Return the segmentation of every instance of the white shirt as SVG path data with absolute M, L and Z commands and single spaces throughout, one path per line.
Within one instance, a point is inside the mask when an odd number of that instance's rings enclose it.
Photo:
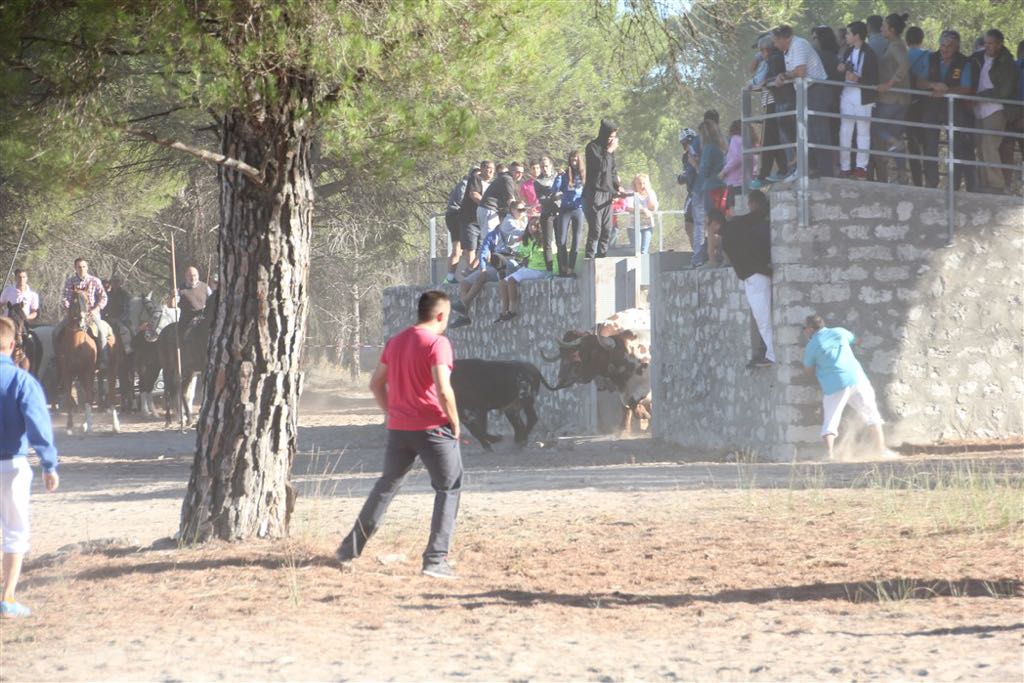
M 807 77 L 817 80 L 827 80 L 827 74 L 820 58 L 810 42 L 803 38 L 794 35 L 791 41 L 789 48 L 785 54 L 785 67 L 787 71 L 792 71 L 802 64 L 807 66 Z
M 0 305 L 11 304 L 21 304 L 26 317 L 39 309 L 39 295 L 30 288 L 28 288 L 24 291 L 18 290 L 15 285 L 7 285 L 0 294 Z M 6 310 L 2 310 L 0 314 L 6 314 Z
M 986 55 L 984 59 L 984 64 L 979 75 L 978 90 L 979 92 L 990 89 L 994 87 L 990 77 L 990 72 L 995 59 Z M 977 119 L 983 119 L 1004 109 L 1003 105 L 999 103 L 985 102 L 975 102 L 975 108 Z
M 847 74 L 851 71 L 855 73 L 859 77 L 863 76 L 864 58 L 864 53 L 863 48 L 855 48 L 852 49 L 847 60 Z M 847 106 L 862 106 L 862 93 L 861 89 L 853 86 L 844 86 L 841 95 L 841 103 Z

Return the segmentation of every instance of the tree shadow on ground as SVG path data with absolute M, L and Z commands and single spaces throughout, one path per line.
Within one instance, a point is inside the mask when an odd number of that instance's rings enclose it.
M 492 606 L 521 606 L 530 607 L 544 604 L 593 609 L 654 605 L 664 607 L 682 607 L 700 602 L 720 604 L 725 603 L 757 604 L 774 601 L 808 602 L 833 600 L 857 603 L 890 602 L 948 597 L 1020 597 L 1024 583 L 1016 579 L 987 580 L 968 578 L 953 580 L 910 578 L 891 578 L 883 581 L 828 583 L 749 589 L 732 589 L 709 594 L 650 595 L 619 592 L 576 594 L 511 590 L 496 590 L 480 593 L 462 594 L 426 593 L 422 597 L 429 602 L 419 605 L 409 605 L 408 609 L 433 609 L 432 601 L 458 601 L 466 610 Z

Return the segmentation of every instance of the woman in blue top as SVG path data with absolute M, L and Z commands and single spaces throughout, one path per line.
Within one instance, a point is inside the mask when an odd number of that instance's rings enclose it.
M 584 222 L 584 215 L 582 205 L 582 195 L 585 179 L 585 169 L 583 160 L 578 150 L 571 150 L 567 156 L 567 169 L 557 176 L 552 186 L 553 195 L 562 199 L 558 223 L 557 242 L 561 276 L 575 277 L 575 266 L 581 241 Z M 573 232 L 568 232 L 571 223 Z
M 694 221 L 693 255 L 691 261 L 691 267 L 699 267 L 709 259 L 709 245 L 705 245 L 705 226 L 707 213 L 711 207 L 711 195 L 714 190 L 725 187 L 719 175 L 724 166 L 724 151 L 726 146 L 718 125 L 709 119 L 705 119 L 698 128 L 702 148 L 696 181 L 693 188 L 694 200 L 692 204 Z

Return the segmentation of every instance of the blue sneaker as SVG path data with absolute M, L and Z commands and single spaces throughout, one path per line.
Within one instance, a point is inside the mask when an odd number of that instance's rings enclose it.
M 449 274 L 445 279 L 442 284 L 457 284 L 457 280 L 453 274 Z
M 751 190 L 759 190 L 764 187 L 764 183 L 759 179 L 753 179 L 749 186 Z
M 17 602 L 0 601 L 0 617 L 7 618 L 19 618 L 31 616 L 31 610 Z
M 781 182 L 788 176 L 781 175 L 777 173 L 773 173 L 764 180 L 768 183 L 774 183 Z

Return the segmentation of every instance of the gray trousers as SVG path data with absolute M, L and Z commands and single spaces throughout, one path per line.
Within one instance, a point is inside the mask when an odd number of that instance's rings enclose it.
M 422 431 L 389 430 L 383 471 L 363 506 L 351 531 L 342 542 L 341 550 L 354 557 L 359 557 L 367 542 L 380 526 L 387 508 L 400 489 L 404 479 L 418 455 L 429 474 L 435 494 L 430 536 L 423 558 L 425 565 L 445 559 L 449 552 L 459 505 L 463 471 L 459 442 L 454 437 L 449 425 Z

